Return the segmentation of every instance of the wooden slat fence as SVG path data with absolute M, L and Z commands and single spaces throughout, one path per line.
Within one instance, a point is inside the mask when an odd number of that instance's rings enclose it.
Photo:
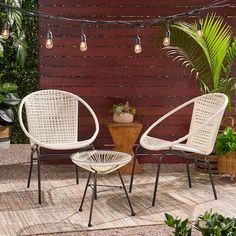
M 74 22 L 54 20 L 49 21 L 54 37 L 54 47 L 50 51 L 44 47 L 47 21 L 40 18 L 39 38 L 40 42 L 40 64 L 39 71 L 41 88 L 50 88 L 61 89 L 75 93 L 82 97 L 91 105 L 98 116 L 101 125 L 101 129 L 95 144 L 100 148 L 107 144 L 113 144 L 104 122 L 112 118 L 109 112 L 113 103 L 128 101 L 138 109 L 136 119 L 144 124 L 143 131 L 158 118 L 173 108 L 199 94 L 199 88 L 198 83 L 194 78 L 190 78 L 188 72 L 173 62 L 161 52 L 163 32 L 160 26 L 147 27 L 140 29 L 143 51 L 140 55 L 133 52 L 136 29 L 127 26 L 95 25 L 86 25 L 84 31 L 87 37 L 88 50 L 82 53 L 79 49 L 81 28 L 80 24 Z M 181 1 L 169 0 L 162 0 L 158 1 L 152 0 L 145 1 L 137 0 L 131 1 L 123 0 L 119 1 L 113 0 L 39 0 L 39 11 L 71 17 L 95 19 L 146 19 L 174 14 L 187 11 L 212 2 L 208 0 L 185 0 Z M 174 117 L 172 117 L 160 127 L 156 131 L 160 137 L 173 140 L 187 133 L 191 109 L 179 113 Z M 224 15 L 236 30 L 236 9 L 232 8 L 216 9 L 217 14 Z M 80 130 L 82 137 L 87 137 L 91 132 L 93 126 L 90 119 L 83 113 Z M 145 156 L 140 159 L 144 163 L 152 160 Z M 233 72 L 236 74 L 236 70 L 234 67 Z M 191 18 L 186 20 L 195 20 Z

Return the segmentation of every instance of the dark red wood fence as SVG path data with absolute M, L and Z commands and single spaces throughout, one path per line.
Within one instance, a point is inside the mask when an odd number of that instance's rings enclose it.
M 133 49 L 137 29 L 125 26 L 97 25 L 86 25 L 84 31 L 87 37 L 88 50 L 84 53 L 79 50 L 81 27 L 79 23 L 67 21 L 51 20 L 50 24 L 54 37 L 54 47 L 50 51 L 44 47 L 46 30 L 46 23 L 45 19 L 40 19 L 40 64 L 39 71 L 41 88 L 49 88 L 62 89 L 77 94 L 86 100 L 92 107 L 98 116 L 101 126 L 100 132 L 95 145 L 100 148 L 106 144 L 113 144 L 104 121 L 111 119 L 110 109 L 113 103 L 124 102 L 128 101 L 138 109 L 136 119 L 144 124 L 143 131 L 158 118 L 173 108 L 199 94 L 199 87 L 197 81 L 189 76 L 189 72 L 177 65 L 161 53 L 162 41 L 164 33 L 160 26 L 146 27 L 140 30 L 143 50 L 142 54 L 135 54 Z M 39 0 L 39 11 L 66 16 L 81 18 L 98 19 L 146 19 L 183 12 L 213 2 L 208 0 L 163 0 L 159 1 L 153 0 L 144 1 L 138 0 L 129 1 L 124 0 Z M 160 137 L 172 140 L 186 134 L 191 111 L 188 109 L 171 118 L 160 127 L 156 131 Z M 224 15 L 236 30 L 236 8 L 216 9 L 217 14 Z M 81 121 L 81 133 L 82 137 L 88 136 L 91 132 L 93 125 L 84 112 Z M 146 157 L 141 157 L 143 163 L 151 160 Z

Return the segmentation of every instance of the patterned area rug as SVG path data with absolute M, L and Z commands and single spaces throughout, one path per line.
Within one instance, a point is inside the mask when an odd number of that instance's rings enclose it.
M 79 207 L 86 182 L 87 173 L 81 173 L 80 183 L 76 186 L 75 179 L 74 166 L 56 166 L 46 165 L 42 166 L 42 184 L 43 196 L 41 206 L 37 202 L 37 188 L 36 175 L 34 174 L 29 190 L 26 188 L 28 169 L 28 165 L 21 164 L 19 165 L 12 165 L 0 166 L 0 235 L 46 235 L 61 232 L 77 232 L 83 230 L 90 230 L 149 225 L 163 224 L 165 212 L 183 217 L 189 217 L 192 221 L 200 214 L 206 210 L 211 208 L 215 211 L 231 216 L 236 216 L 236 205 L 235 201 L 236 191 L 236 183 L 228 181 L 230 179 L 220 179 L 217 175 L 215 178 L 216 186 L 219 200 L 215 201 L 207 174 L 195 172 L 192 173 L 192 183 L 193 187 L 189 190 L 188 186 L 186 173 L 177 172 L 175 173 L 161 173 L 160 182 L 158 189 L 157 199 L 155 207 L 151 207 L 151 203 L 155 177 L 154 170 L 145 170 L 143 174 L 137 175 L 135 177 L 133 192 L 130 195 L 136 215 L 131 218 L 128 204 L 122 189 L 116 188 L 99 187 L 98 199 L 95 201 L 92 228 L 87 228 L 91 198 L 91 189 L 89 189 L 84 204 L 83 211 L 79 213 Z M 108 176 L 99 176 L 98 180 L 98 184 L 102 185 L 115 185 L 120 186 L 118 175 L 112 174 Z M 129 183 L 129 175 L 124 175 L 123 177 L 127 186 Z

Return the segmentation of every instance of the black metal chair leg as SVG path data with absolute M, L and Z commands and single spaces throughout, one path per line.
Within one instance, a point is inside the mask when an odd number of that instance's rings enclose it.
M 40 205 L 41 203 L 41 182 L 40 167 L 41 163 L 40 162 L 40 155 L 38 151 L 37 152 L 37 165 L 38 179 L 38 201 Z
M 88 227 L 90 227 L 93 225 L 91 224 L 92 218 L 93 206 L 96 193 L 97 178 L 97 172 L 95 172 L 94 175 L 94 184 L 92 198 L 90 210 L 90 214 L 89 219 Z
M 140 145 L 138 144 L 135 150 L 135 153 L 133 159 L 132 169 L 130 183 L 129 189 L 129 193 L 131 193 L 133 184 L 133 182 L 135 167 L 137 154 L 140 147 Z
M 97 196 L 97 178 L 96 181 L 96 185 L 94 185 L 95 191 L 95 199 L 96 201 L 98 197 Z
M 76 184 L 79 184 L 79 168 L 76 164 L 75 166 L 76 176 Z
M 152 206 L 155 206 L 156 195 L 158 182 L 159 178 L 160 169 L 161 165 L 161 158 L 158 163 L 157 171 L 156 176 L 155 185 L 154 189 L 152 202 Z
M 87 191 L 88 186 L 90 181 L 91 175 L 92 172 L 89 172 L 89 174 L 86 186 L 84 192 L 81 203 L 79 210 L 80 211 L 82 211 L 82 209 L 84 201 Z
M 158 183 L 159 179 L 160 169 L 162 161 L 166 155 L 167 155 L 168 151 L 164 153 L 163 153 L 160 158 L 158 164 L 156 176 L 155 185 L 153 195 L 152 206 L 155 206 L 156 196 Z
M 30 186 L 31 177 L 32 173 L 33 161 L 33 155 L 35 151 L 32 149 L 31 150 L 31 154 L 30 167 L 28 179 L 27 186 L 28 189 Z
M 188 178 L 189 188 L 193 187 L 192 186 L 191 181 L 190 171 L 189 166 L 189 162 L 187 158 L 186 159 L 186 165 Z
M 124 182 L 121 175 L 119 170 L 116 171 L 118 172 L 123 188 L 128 201 L 131 211 L 131 216 L 135 216 L 135 212 L 133 210 L 130 199 L 129 198 L 126 188 L 124 184 Z
M 215 200 L 217 200 L 217 196 L 215 187 L 212 175 L 212 172 L 208 161 L 206 160 L 205 159 L 206 166 L 207 164 L 208 172 L 210 179 L 213 191 Z

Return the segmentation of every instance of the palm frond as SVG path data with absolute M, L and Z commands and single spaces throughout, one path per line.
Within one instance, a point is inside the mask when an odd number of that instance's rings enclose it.
M 218 92 L 226 94 L 228 97 L 229 102 L 228 103 L 228 107 L 231 112 L 232 96 L 235 95 L 236 89 L 236 77 L 229 78 L 221 77 L 219 80 L 218 87 L 212 92 Z
M 204 29 L 203 31 L 204 37 L 202 38 L 203 40 L 204 46 L 207 50 L 209 57 L 211 61 L 211 68 L 213 72 L 213 76 L 214 88 L 217 87 L 223 66 L 224 59 L 227 53 L 229 46 L 231 38 L 231 27 L 228 25 L 223 23 L 223 19 L 222 17 L 218 17 L 218 19 L 215 15 L 211 15 L 206 18 L 203 25 Z
M 201 87 L 202 90 L 207 91 L 207 89 L 210 85 L 212 76 L 210 68 L 208 62 L 207 64 L 207 59 L 202 49 L 195 40 L 188 35 L 185 31 L 177 27 L 178 23 L 177 23 L 171 27 L 171 38 L 173 46 L 164 47 L 163 49 L 168 54 L 166 55 L 173 58 L 173 61 L 176 61 L 186 68 L 190 70 L 190 75 L 195 75 L 200 81 L 202 86 Z M 180 23 L 184 27 L 190 27 L 184 23 Z
M 236 56 L 236 37 L 234 38 L 233 38 L 232 42 L 226 54 L 225 59 L 223 65 L 223 72 L 226 78 L 228 78 L 230 74 L 233 63 Z
M 196 32 L 197 27 L 195 23 L 178 22 L 174 24 L 171 28 L 172 36 L 172 40 L 174 43 L 174 47 L 167 47 L 168 55 L 175 55 L 176 58 L 180 57 L 182 62 L 184 62 L 184 65 L 192 65 L 190 71 L 194 70 L 197 74 L 200 81 L 201 81 L 202 87 L 204 91 L 212 91 L 218 88 L 219 84 L 218 85 L 222 70 L 225 68 L 224 63 L 226 57 L 229 62 L 235 57 L 236 49 L 236 45 L 233 45 L 231 49 L 229 49 L 231 38 L 231 28 L 229 25 L 225 24 L 222 17 L 218 17 L 214 14 L 206 16 L 203 22 L 203 37 L 199 37 Z M 231 67 L 228 68 L 230 71 Z

